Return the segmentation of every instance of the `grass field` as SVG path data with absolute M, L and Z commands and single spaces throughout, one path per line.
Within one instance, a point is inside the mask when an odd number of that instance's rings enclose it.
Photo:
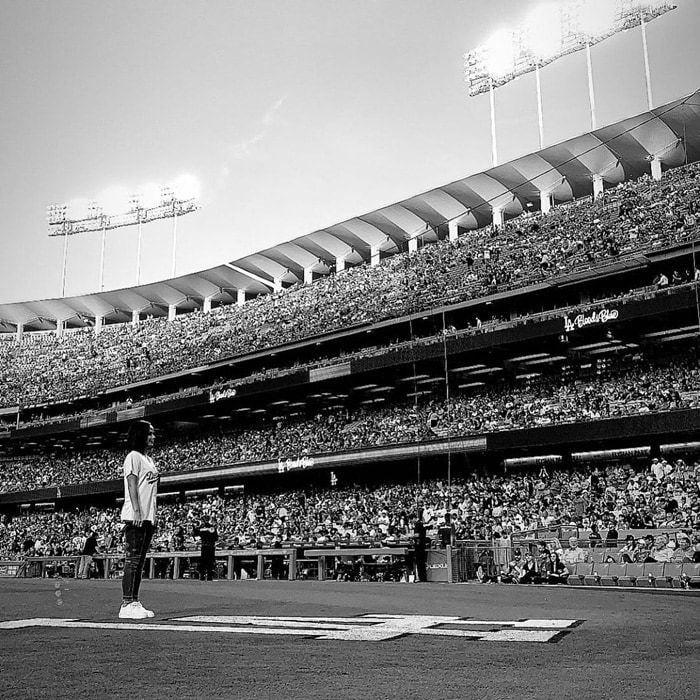
M 154 620 L 135 625 L 116 619 L 120 598 L 120 582 L 41 579 L 0 579 L 0 698 L 91 696 L 95 697 L 406 698 L 663 698 L 697 698 L 700 685 L 700 597 L 692 593 L 587 590 L 558 587 L 310 582 L 255 582 L 145 581 L 141 601 L 158 612 Z M 8 628 L 7 622 L 48 617 L 56 624 L 92 625 L 50 627 L 47 620 L 25 628 Z M 286 621 L 241 620 L 240 616 L 281 617 Z M 390 630 L 383 640 L 371 639 L 381 628 Z M 404 618 L 362 618 L 368 614 Z M 350 634 L 348 639 L 323 638 Z M 207 620 L 180 620 L 200 616 Z

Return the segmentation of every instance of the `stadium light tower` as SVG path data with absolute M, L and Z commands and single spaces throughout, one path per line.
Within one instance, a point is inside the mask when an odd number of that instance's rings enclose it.
M 61 282 L 61 295 L 65 296 L 68 237 L 76 234 L 100 231 L 102 235 L 99 274 L 99 291 L 104 291 L 104 271 L 106 231 L 134 225 L 138 226 L 136 265 L 136 285 L 140 282 L 142 224 L 162 219 L 173 218 L 172 277 L 176 275 L 177 245 L 177 217 L 199 210 L 199 187 L 196 179 L 189 175 L 182 175 L 169 185 L 148 184 L 141 187 L 137 193 L 131 195 L 125 187 L 110 187 L 96 201 L 83 198 L 73 200 L 64 205 L 50 205 L 47 209 L 47 221 L 49 228 L 49 236 L 64 236 Z
M 559 3 L 549 2 L 534 9 L 521 25 L 512 30 L 502 29 L 482 45 L 468 52 L 464 57 L 465 77 L 471 97 L 489 91 L 492 108 L 492 140 L 495 144 L 494 107 L 494 90 L 520 76 L 533 71 L 536 77 L 540 142 L 541 148 L 544 140 L 543 135 L 540 79 L 540 68 L 565 55 L 581 50 L 586 52 L 592 128 L 597 126 L 591 56 L 591 47 L 617 33 L 637 26 L 641 27 L 644 58 L 647 104 L 650 111 L 653 107 L 646 29 L 649 22 L 676 8 L 676 4 L 670 0 L 563 0 Z
M 540 71 L 540 65 L 545 63 L 561 51 L 563 34 L 560 6 L 551 2 L 535 8 L 527 17 L 523 26 L 523 42 L 526 49 L 532 56 L 534 60 L 538 114 L 539 140 L 540 149 L 544 148 L 544 134 Z

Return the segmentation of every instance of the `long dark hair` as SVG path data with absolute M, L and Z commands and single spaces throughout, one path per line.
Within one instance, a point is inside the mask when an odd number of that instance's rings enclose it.
M 127 449 L 130 451 L 136 451 L 142 454 L 146 454 L 148 447 L 148 437 L 153 424 L 144 420 L 136 420 L 129 427 L 127 437 Z

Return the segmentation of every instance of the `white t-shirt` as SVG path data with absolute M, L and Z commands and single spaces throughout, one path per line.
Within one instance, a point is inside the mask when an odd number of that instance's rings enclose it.
M 124 463 L 124 480 L 125 498 L 121 513 L 121 520 L 126 521 L 134 520 L 134 512 L 128 488 L 127 477 L 132 474 L 137 477 L 138 496 L 142 519 L 155 523 L 156 513 L 156 498 L 158 479 L 158 473 L 152 460 L 148 457 L 136 451 L 131 451 L 126 457 Z

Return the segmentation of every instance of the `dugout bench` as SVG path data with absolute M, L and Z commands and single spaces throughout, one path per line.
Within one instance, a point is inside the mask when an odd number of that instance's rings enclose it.
M 352 560 L 359 558 L 369 558 L 375 561 L 363 561 L 363 566 L 375 569 L 393 564 L 395 558 L 401 557 L 405 559 L 412 549 L 407 547 L 384 547 L 380 548 L 336 548 L 308 549 L 304 550 L 304 559 L 317 561 L 318 571 L 318 581 L 328 580 L 329 561 L 338 558 Z M 380 562 L 379 558 L 388 558 L 388 562 Z M 336 567 L 332 566 L 334 572 Z

